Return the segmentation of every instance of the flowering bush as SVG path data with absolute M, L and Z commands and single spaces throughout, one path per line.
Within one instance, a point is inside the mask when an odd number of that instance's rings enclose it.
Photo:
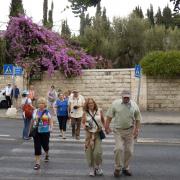
M 58 33 L 53 32 L 32 22 L 30 18 L 23 16 L 20 17 L 12 17 L 7 28 L 5 36 L 7 40 L 8 46 L 8 51 L 15 64 L 19 65 L 26 69 L 31 69 L 35 67 L 39 67 L 42 69 L 48 70 L 49 74 L 53 73 L 55 69 L 59 69 L 64 73 L 66 77 L 69 77 L 81 75 L 83 69 L 87 69 L 95 67 L 95 61 L 93 57 L 87 54 L 82 50 L 78 50 L 74 47 L 69 45 L 68 41 L 61 38 Z

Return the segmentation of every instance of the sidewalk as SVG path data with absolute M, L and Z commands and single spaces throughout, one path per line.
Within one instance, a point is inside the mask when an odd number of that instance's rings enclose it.
M 180 112 L 156 112 L 144 111 L 146 112 L 142 112 L 142 123 L 145 124 L 180 124 Z M 12 117 L 7 117 L 6 115 L 6 111 L 8 110 L 4 109 L 0 109 L 0 118 L 10 118 L 21 119 L 22 116 L 20 111 L 18 111 L 16 116 Z

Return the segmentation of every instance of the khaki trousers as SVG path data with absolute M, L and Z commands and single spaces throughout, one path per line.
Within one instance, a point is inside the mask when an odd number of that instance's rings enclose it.
M 133 128 L 132 128 L 125 130 L 117 128 L 112 132 L 114 132 L 115 142 L 114 154 L 115 162 L 115 169 L 120 170 L 123 168 L 127 168 L 126 169 L 129 167 L 129 163 L 132 157 L 134 148 Z
M 72 116 L 71 120 L 72 132 L 72 136 L 74 136 L 79 137 L 80 135 L 81 121 L 82 118 L 73 118 Z
M 87 130 L 86 132 L 85 147 L 85 151 L 86 157 L 89 167 L 94 167 L 98 166 L 102 164 L 102 142 L 100 138 L 99 137 L 98 133 L 95 134 L 93 138 L 93 143 L 91 143 L 91 137 L 92 139 L 91 132 L 90 134 Z

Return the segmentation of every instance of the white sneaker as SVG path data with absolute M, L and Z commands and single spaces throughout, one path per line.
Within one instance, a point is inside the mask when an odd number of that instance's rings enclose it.
M 100 168 L 95 168 L 95 175 L 102 176 L 103 174 L 103 170 Z
M 90 168 L 89 171 L 89 176 L 95 176 L 95 172 L 94 168 Z

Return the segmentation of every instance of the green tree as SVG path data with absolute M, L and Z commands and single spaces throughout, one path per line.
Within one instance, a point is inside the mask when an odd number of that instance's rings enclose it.
M 136 17 L 131 16 L 128 18 L 123 19 L 119 18 L 115 18 L 113 21 L 113 41 L 115 41 L 115 55 L 113 65 L 118 68 L 121 67 L 132 67 L 135 65 L 134 64 L 138 63 L 140 59 L 144 54 L 144 32 L 147 27 L 145 26 L 147 26 L 144 20 Z
M 155 23 L 154 20 L 154 12 L 152 4 L 150 5 L 150 9 L 147 9 L 147 16 L 151 26 L 153 27 Z
M 48 0 L 44 0 L 43 5 L 43 24 L 46 28 L 48 21 L 48 14 L 47 16 L 48 10 Z
M 71 36 L 71 32 L 67 22 L 67 20 L 64 20 L 62 23 L 61 32 L 61 36 L 65 38 L 70 38 Z
M 80 16 L 80 34 L 81 36 L 84 35 L 84 31 L 86 24 L 85 14 L 83 11 Z
M 96 17 L 99 16 L 101 16 L 101 5 L 99 1 L 96 8 Z
M 162 13 L 160 7 L 158 7 L 158 10 L 155 16 L 155 23 L 158 25 L 162 25 L 163 23 L 163 18 Z
M 153 28 L 147 29 L 145 32 L 145 52 L 147 52 L 159 50 L 165 50 L 166 37 L 166 33 L 165 28 L 164 26 L 156 26 Z
M 173 26 L 173 22 L 171 10 L 167 5 L 163 10 L 163 23 L 165 26 L 167 30 L 168 28 Z
M 24 15 L 25 13 L 22 2 L 22 0 L 12 0 L 11 3 L 10 8 L 10 12 L 9 17 L 15 17 L 20 15 Z
M 180 39 L 180 31 L 177 27 L 175 28 L 172 30 L 172 28 L 169 32 L 168 39 L 168 50 L 179 50 L 180 52 L 180 41 L 177 39 Z
M 175 14 L 173 17 L 173 21 L 175 26 L 179 28 L 180 28 L 180 14 Z
M 0 67 L 4 67 L 3 66 L 6 62 L 6 40 L 4 38 L 0 38 Z M 0 69 L 0 74 L 2 71 L 2 69 Z
M 53 11 L 54 7 L 53 0 L 51 4 L 51 9 L 49 10 L 48 17 L 48 28 L 51 29 L 52 29 L 53 25 Z
M 84 35 L 79 37 L 82 45 L 87 51 L 95 56 L 99 56 L 101 55 L 106 58 L 107 58 L 108 54 L 107 47 L 110 47 L 109 42 L 109 35 L 110 23 L 106 15 L 106 10 L 104 7 L 102 13 L 101 10 L 100 4 L 98 4 L 95 17 L 93 17 L 92 21 L 93 22 L 88 24 L 89 21 L 86 21 L 85 27 L 84 30 Z M 83 22 L 82 20 L 81 22 Z
M 83 11 L 80 16 L 80 36 L 83 36 L 84 35 L 84 31 L 87 26 L 91 26 L 91 18 L 90 18 L 88 13 L 85 18 L 85 14 Z
M 71 4 L 71 8 L 73 13 L 77 15 L 80 15 L 81 13 L 86 11 L 88 7 L 95 6 L 102 0 L 68 0 Z
M 133 13 L 136 17 L 143 18 L 144 18 L 143 12 L 140 6 L 138 6 L 136 7 L 135 8 L 133 11 Z
M 52 0 L 51 7 L 51 8 L 48 12 L 48 0 L 44 0 L 43 5 L 43 26 L 49 29 L 52 29 L 53 25 L 53 11 L 54 5 Z

